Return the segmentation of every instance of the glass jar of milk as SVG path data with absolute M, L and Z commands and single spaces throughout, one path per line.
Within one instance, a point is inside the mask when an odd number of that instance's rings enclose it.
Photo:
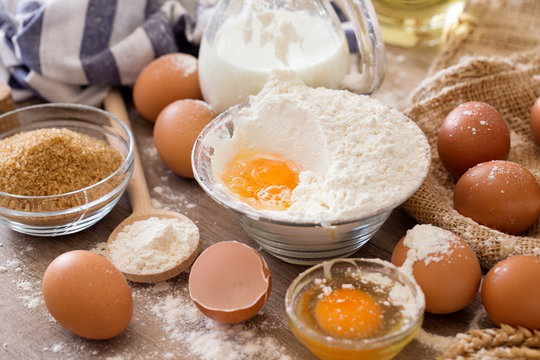
M 347 88 L 359 93 L 369 94 L 378 88 L 384 76 L 385 71 L 384 48 L 377 20 L 370 0 L 343 0 L 342 5 L 349 17 L 349 25 L 356 40 L 353 44 L 358 50 L 355 55 L 351 55 L 348 41 L 339 18 L 329 0 L 219 0 L 214 13 L 205 30 L 201 43 L 199 55 L 199 78 L 204 99 L 219 113 L 234 105 L 247 101 L 249 96 L 258 93 L 266 81 L 271 71 L 275 69 L 287 69 L 295 71 L 306 84 L 314 87 Z

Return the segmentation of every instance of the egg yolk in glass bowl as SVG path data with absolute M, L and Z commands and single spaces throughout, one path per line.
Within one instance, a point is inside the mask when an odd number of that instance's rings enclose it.
M 334 289 L 327 295 L 322 297 L 317 303 L 314 310 L 314 316 L 318 324 L 324 331 L 336 337 L 352 339 L 368 337 L 381 327 L 383 315 L 382 310 L 375 299 L 367 293 L 358 289 L 348 288 Z
M 293 161 L 282 157 L 278 155 L 245 149 L 241 149 L 227 165 L 222 177 L 224 183 L 230 191 L 237 195 L 240 199 L 252 207 L 257 210 L 284 210 L 290 207 L 292 192 L 299 182 L 299 174 L 301 171 L 301 167 Z
M 324 280 L 320 284 L 313 287 L 302 294 L 298 301 L 296 311 L 298 316 L 311 328 L 322 334 L 331 336 L 335 338 L 352 340 L 376 338 L 393 332 L 405 322 L 409 321 L 403 313 L 403 305 L 394 303 L 388 300 L 392 289 L 371 283 L 362 283 L 363 280 L 357 280 L 351 283 L 343 283 L 345 278 L 338 278 L 328 281 Z
M 395 356 L 416 335 L 422 324 L 425 303 L 421 289 L 391 264 L 377 259 L 335 259 L 317 265 L 303 272 L 291 283 L 286 296 L 286 309 L 290 328 L 297 339 L 319 358 L 326 360 L 388 360 Z

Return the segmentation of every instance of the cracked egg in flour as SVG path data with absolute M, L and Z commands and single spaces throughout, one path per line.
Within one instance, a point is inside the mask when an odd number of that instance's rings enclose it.
M 404 115 L 372 98 L 345 91 L 308 87 L 288 72 L 276 72 L 258 95 L 251 97 L 248 103 L 234 107 L 219 116 L 206 127 L 198 138 L 192 155 L 196 180 L 211 197 L 238 215 L 243 228 L 268 251 L 288 261 L 304 263 L 353 253 L 380 227 L 394 208 L 402 203 L 416 191 L 426 177 L 430 163 L 430 150 L 426 137 L 418 126 Z M 247 188 L 260 181 L 268 187 L 259 194 L 272 198 L 274 189 L 280 202 L 287 195 L 285 206 L 279 207 L 252 206 L 257 199 L 253 197 L 248 200 L 229 186 L 244 188 L 245 192 L 258 193 Z M 244 163 L 245 169 L 230 176 L 230 169 L 243 153 L 249 153 L 258 165 Z M 245 179 L 255 174 L 255 178 Z

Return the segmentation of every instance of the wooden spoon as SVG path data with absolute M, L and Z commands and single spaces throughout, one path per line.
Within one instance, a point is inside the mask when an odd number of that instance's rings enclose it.
M 151 199 L 138 152 L 135 146 L 134 157 L 134 168 L 132 176 L 127 186 L 127 189 L 132 208 L 132 214 L 119 224 L 110 235 L 107 242 L 106 253 L 110 260 L 109 246 L 117 237 L 119 233 L 123 231 L 125 227 L 134 223 L 134 222 L 148 219 L 152 217 L 177 219 L 183 222 L 192 222 L 188 217 L 176 212 L 163 210 L 154 208 L 151 203 Z M 198 243 L 194 252 L 183 258 L 176 264 L 170 268 L 158 273 L 145 274 L 137 273 L 123 273 L 126 279 L 136 282 L 147 283 L 161 282 L 176 276 L 189 267 L 196 258 L 200 250 L 201 242 L 197 232 L 197 239 Z M 121 94 L 117 89 L 113 89 L 106 97 L 104 104 L 106 110 L 117 117 L 130 127 L 130 123 L 124 102 Z

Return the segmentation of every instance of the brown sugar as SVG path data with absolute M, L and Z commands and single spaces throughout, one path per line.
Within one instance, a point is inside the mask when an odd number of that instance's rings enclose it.
M 118 151 L 104 141 L 97 139 L 93 137 L 66 129 L 50 128 L 18 133 L 0 141 L 0 191 L 12 194 L 31 196 L 41 196 L 56 195 L 77 190 L 95 184 L 110 175 L 119 168 L 123 161 L 122 157 Z

